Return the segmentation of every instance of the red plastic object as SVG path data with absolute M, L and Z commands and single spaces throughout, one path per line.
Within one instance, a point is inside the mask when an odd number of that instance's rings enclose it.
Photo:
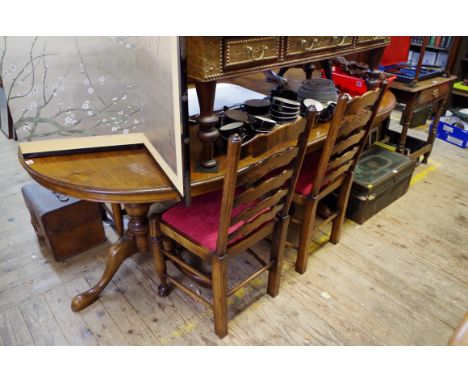
M 332 79 L 338 89 L 342 92 L 348 93 L 352 96 L 358 96 L 364 94 L 368 90 L 366 85 L 365 80 L 342 73 L 339 67 L 334 67 L 332 74 Z M 396 76 L 392 76 L 387 78 L 389 84 L 396 79 Z
M 411 38 L 410 36 L 392 36 L 391 41 L 389 45 L 385 47 L 384 53 L 381 60 L 381 65 L 384 66 L 395 65 L 401 63 L 407 62 L 410 48 Z

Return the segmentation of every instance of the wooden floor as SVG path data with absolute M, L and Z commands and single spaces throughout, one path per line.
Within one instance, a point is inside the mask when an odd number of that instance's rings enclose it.
M 266 278 L 260 278 L 248 287 L 237 292 L 230 301 L 229 335 L 221 341 L 214 334 L 211 313 L 180 292 L 174 292 L 166 299 L 159 298 L 156 292 L 157 281 L 149 254 L 139 254 L 127 260 L 98 302 L 78 314 L 70 310 L 71 297 L 93 285 L 102 272 L 105 250 L 116 237 L 111 229 L 106 229 L 109 242 L 64 263 L 56 263 L 44 247 L 40 246 L 29 222 L 29 216 L 22 199 L 20 188 L 30 178 L 17 162 L 17 145 L 0 135 L 0 225 L 2 236 L 0 243 L 0 344 L 7 345 L 211 345 L 215 344 L 234 345 L 317 345 L 321 344 L 370 345 L 444 345 L 468 308 L 468 151 L 438 140 L 429 164 L 417 167 L 409 193 L 361 226 L 348 221 L 341 241 L 337 246 L 326 242 L 326 233 L 317 236 L 307 273 L 301 276 L 293 271 L 294 251 L 288 252 L 280 294 L 274 299 L 266 295 Z

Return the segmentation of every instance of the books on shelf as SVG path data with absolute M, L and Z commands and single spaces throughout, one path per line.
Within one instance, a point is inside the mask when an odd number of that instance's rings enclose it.
M 431 36 L 428 43 L 428 48 L 441 48 L 442 50 L 441 52 L 440 50 L 436 51 L 426 50 L 423 61 L 423 65 L 433 66 L 437 66 L 441 68 L 445 68 L 447 64 L 448 58 L 448 54 L 445 50 L 449 50 L 453 38 L 450 36 Z M 408 62 L 410 62 L 414 65 L 416 65 L 418 61 L 419 57 L 419 49 L 414 50 L 410 50 L 408 58 Z M 417 45 L 421 45 L 423 41 L 424 36 L 413 36 L 411 39 L 411 43 Z
M 440 48 L 445 49 L 449 49 L 452 41 L 452 36 L 431 36 L 429 40 L 428 45 L 430 47 Z M 412 36 L 411 41 L 411 43 L 421 45 L 423 41 L 424 36 Z

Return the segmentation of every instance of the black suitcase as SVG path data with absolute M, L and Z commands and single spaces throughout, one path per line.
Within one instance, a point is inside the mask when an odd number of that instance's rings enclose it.
M 350 195 L 347 212 L 347 217 L 361 225 L 364 222 L 407 192 L 411 178 L 415 168 L 416 161 L 401 154 L 390 151 L 378 146 L 373 146 L 369 150 L 362 154 L 355 169 L 355 174 L 352 189 Z

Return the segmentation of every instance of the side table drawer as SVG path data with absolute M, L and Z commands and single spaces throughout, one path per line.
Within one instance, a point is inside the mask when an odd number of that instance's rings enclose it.
M 246 66 L 250 66 L 279 60 L 280 52 L 280 37 L 258 37 L 256 38 L 227 38 L 223 39 L 223 67 L 227 69 Z
M 359 45 L 368 44 L 372 43 L 383 42 L 387 40 L 387 36 L 358 36 L 357 39 L 357 44 Z
M 420 104 L 426 103 L 445 96 L 449 93 L 450 89 L 450 83 L 446 83 L 429 89 L 423 90 L 420 94 L 418 98 L 417 103 Z
M 310 53 L 328 49 L 347 47 L 352 45 L 352 37 L 348 36 L 296 36 L 294 37 L 287 37 L 285 54 L 286 58 L 289 58 L 300 55 L 306 55 Z

